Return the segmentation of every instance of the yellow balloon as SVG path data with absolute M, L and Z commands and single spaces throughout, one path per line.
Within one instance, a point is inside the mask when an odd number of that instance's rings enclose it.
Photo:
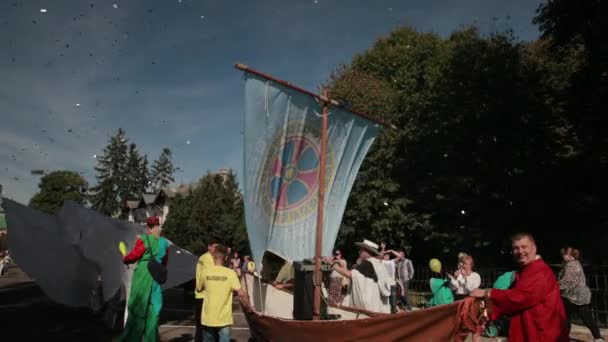
M 437 259 L 431 259 L 429 263 L 430 270 L 436 273 L 440 273 L 442 268 L 441 262 Z
M 124 256 L 126 256 L 126 246 L 124 242 L 122 241 L 120 242 L 119 243 L 119 249 L 120 253 Z
M 249 272 L 253 272 L 255 269 L 255 263 L 253 261 L 249 261 L 247 264 L 247 269 Z

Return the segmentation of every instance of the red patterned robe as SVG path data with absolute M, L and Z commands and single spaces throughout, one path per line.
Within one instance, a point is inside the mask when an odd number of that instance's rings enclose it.
M 513 288 L 506 290 L 492 289 L 490 303 L 490 319 L 495 320 L 501 316 L 506 315 L 511 317 L 509 337 L 509 342 L 568 342 L 569 340 L 566 323 L 566 316 L 560 293 L 559 287 L 555 275 L 551 269 L 542 259 L 538 259 L 525 266 L 516 273 L 516 278 Z

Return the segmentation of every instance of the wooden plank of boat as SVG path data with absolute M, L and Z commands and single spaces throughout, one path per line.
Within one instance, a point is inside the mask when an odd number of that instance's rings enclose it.
M 456 337 L 457 316 L 459 303 L 455 303 L 417 311 L 359 319 L 345 320 L 301 321 L 284 319 L 260 314 L 254 311 L 248 303 L 241 301 L 241 306 L 249 325 L 251 334 L 259 341 L 280 341 L 299 342 L 320 340 L 343 341 L 425 341 L 453 341 Z

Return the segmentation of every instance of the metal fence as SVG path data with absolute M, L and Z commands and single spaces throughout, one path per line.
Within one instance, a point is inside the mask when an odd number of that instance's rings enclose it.
M 592 293 L 591 306 L 593 317 L 598 322 L 601 327 L 608 327 L 608 266 L 585 266 L 585 273 L 587 277 L 587 284 L 590 288 Z M 422 306 L 430 299 L 431 295 L 429 281 L 431 277 L 431 273 L 427 266 L 415 268 L 415 276 L 410 283 L 409 299 L 413 306 Z M 489 269 L 475 269 L 480 274 L 482 281 L 481 288 L 491 288 L 498 277 L 505 272 L 511 271 L 511 269 L 501 268 L 493 268 Z M 557 274 L 561 268 L 561 265 L 551 265 Z M 574 317 L 575 323 L 581 323 L 578 317 Z

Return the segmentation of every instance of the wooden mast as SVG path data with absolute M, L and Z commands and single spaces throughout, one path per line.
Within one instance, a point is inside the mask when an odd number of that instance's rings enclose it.
M 243 64 L 235 64 L 235 68 L 267 79 L 305 94 L 336 107 L 343 107 L 343 103 L 339 101 L 317 94 L 292 84 L 288 82 L 274 77 L 251 68 Z M 373 122 L 381 125 L 385 127 L 396 128 L 392 125 L 387 124 L 383 120 L 373 117 L 368 114 L 358 112 L 351 109 L 347 110 L 352 114 L 361 117 Z
M 319 191 L 318 198 L 317 221 L 316 233 L 315 252 L 315 267 L 313 277 L 314 282 L 313 303 L 313 320 L 320 320 L 321 316 L 321 291 L 322 275 L 321 271 L 322 253 L 324 208 L 324 204 L 326 177 L 326 161 L 327 141 L 328 119 L 328 110 L 329 104 L 327 101 L 323 101 L 321 139 L 321 146 L 319 172 Z M 325 88 L 323 92 L 323 97 L 327 99 L 328 97 L 328 92 Z

